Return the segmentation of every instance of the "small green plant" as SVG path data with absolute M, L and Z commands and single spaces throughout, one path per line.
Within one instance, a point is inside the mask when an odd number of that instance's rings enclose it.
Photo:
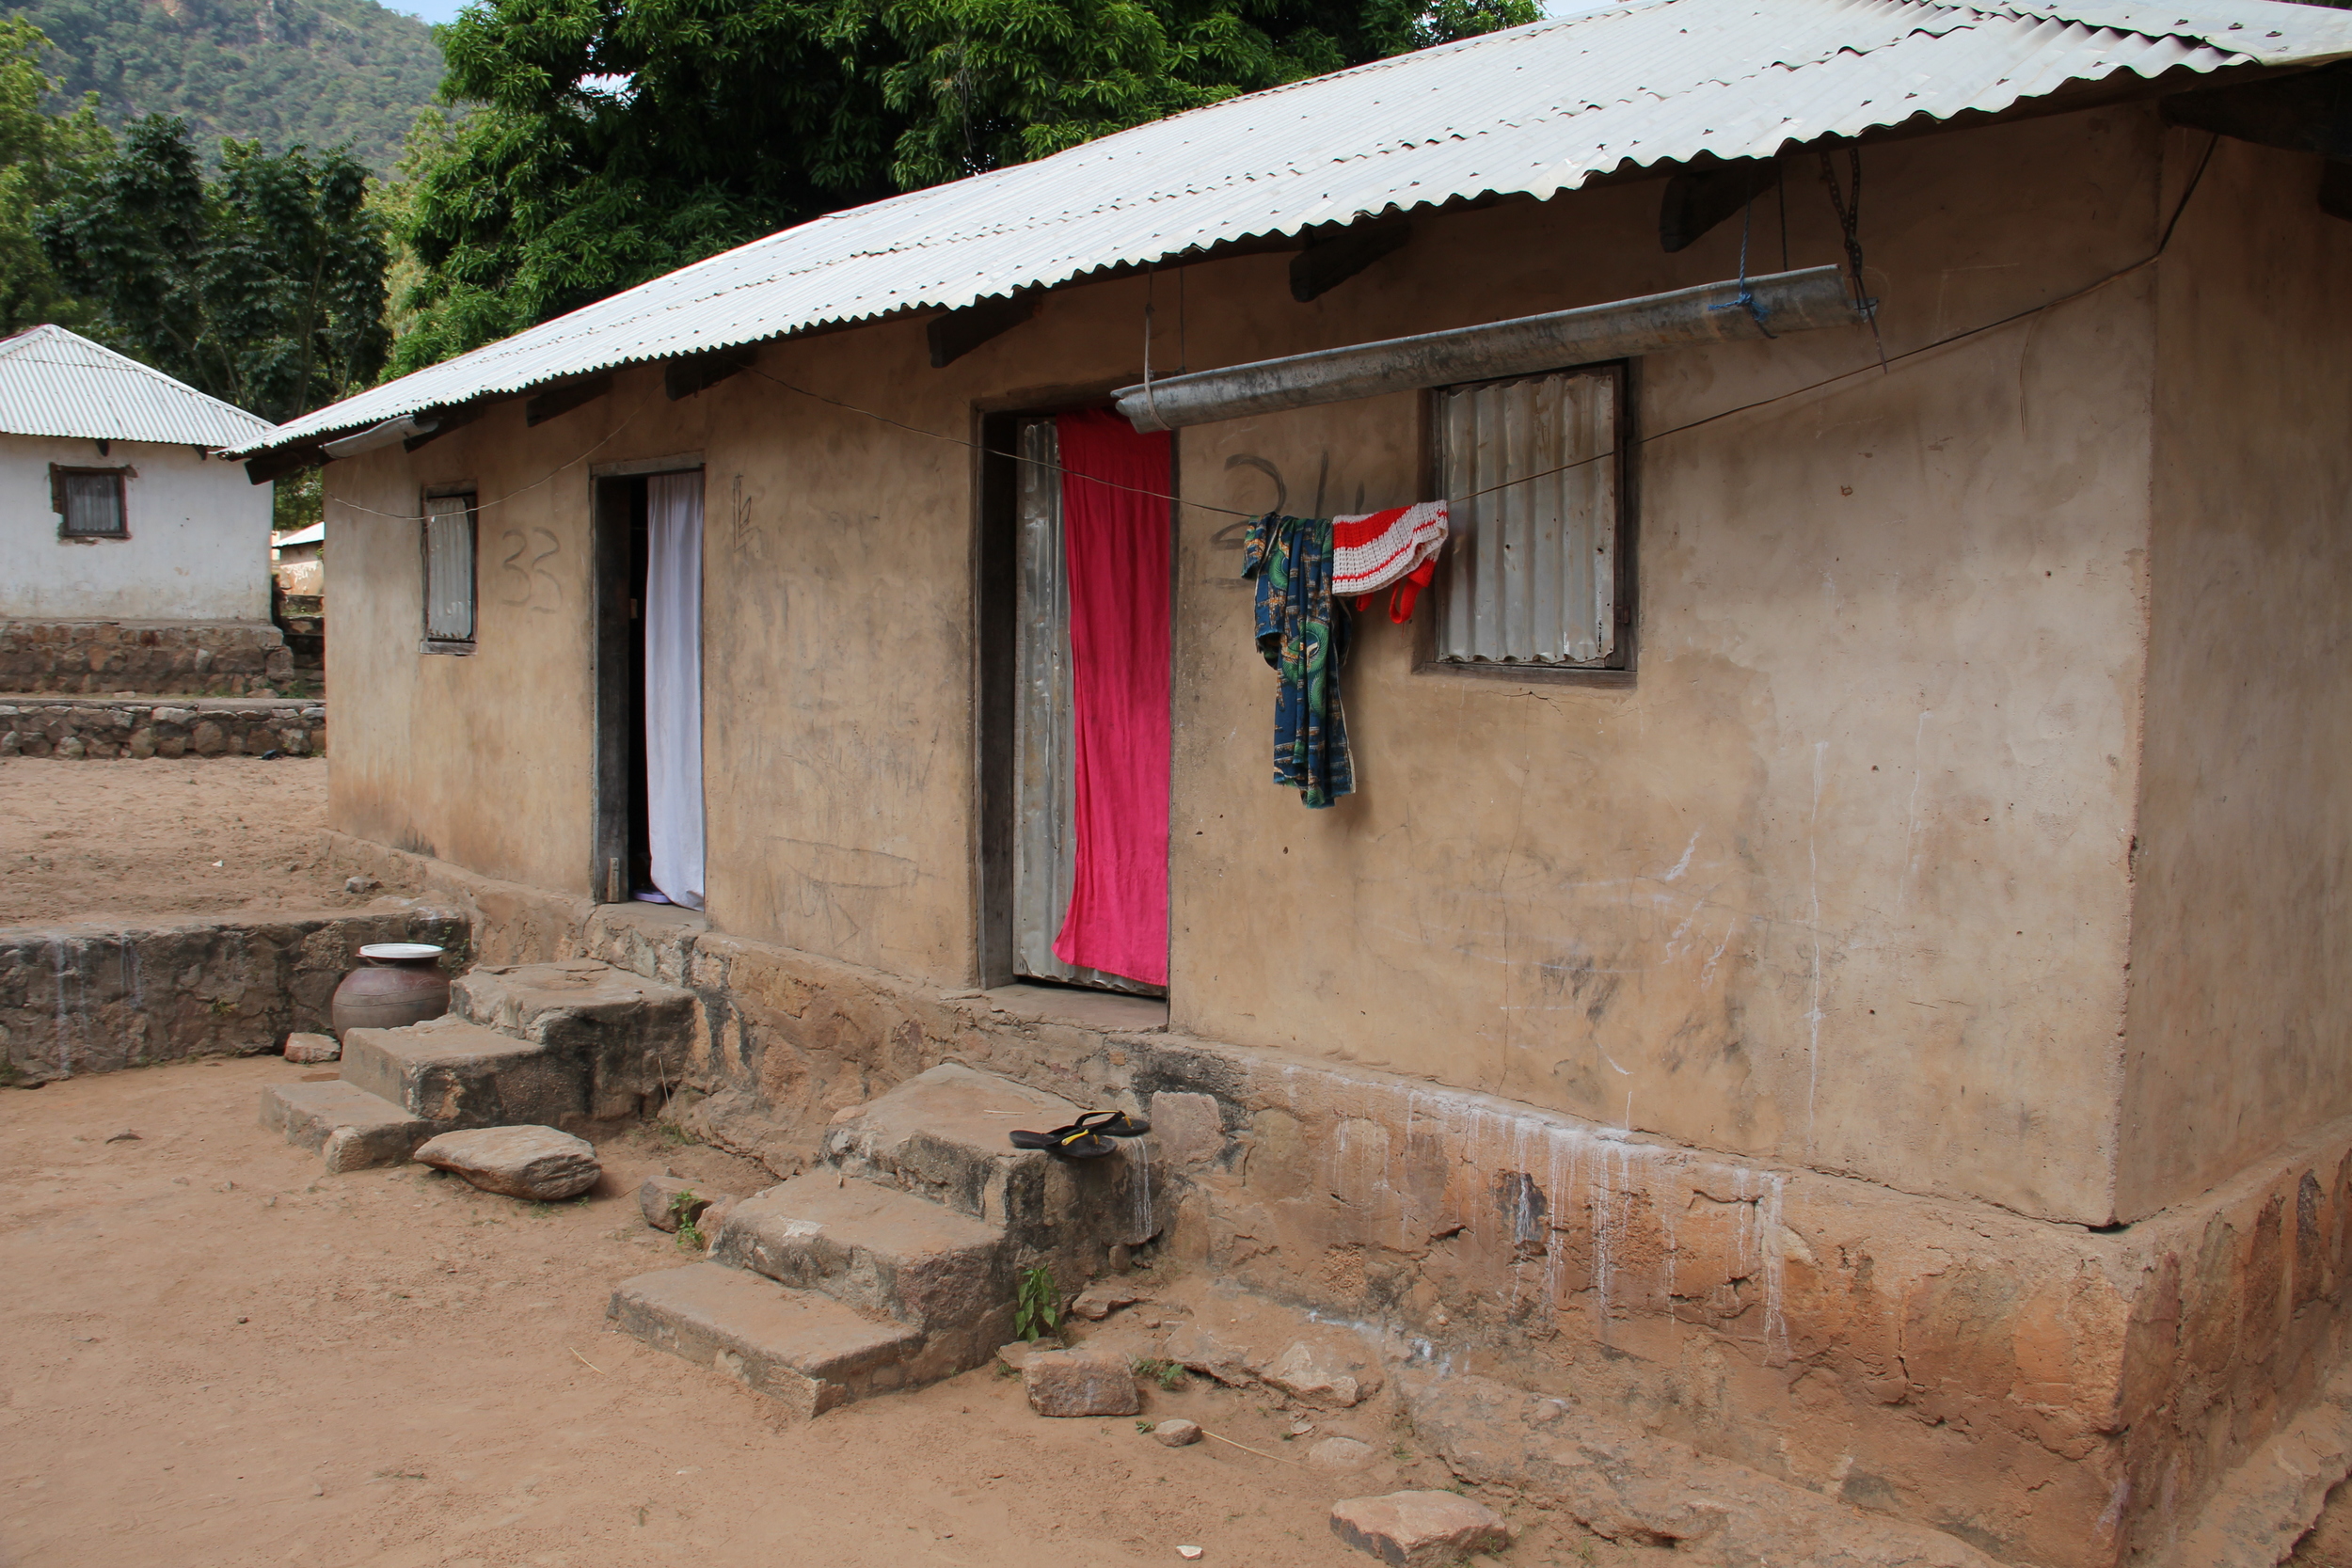
M 553 1208 L 550 1203 L 543 1200 L 534 1200 L 530 1205 L 530 1212 L 536 1217 L 546 1217 L 553 1214 Z
M 208 1004 L 210 1011 L 216 1017 L 224 1017 L 233 1014 L 237 1008 L 233 1000 L 224 997 L 215 997 Z
M 1041 1264 L 1025 1272 L 1021 1277 L 1015 1300 L 1015 1332 L 1020 1338 L 1032 1342 L 1057 1329 L 1060 1319 L 1060 1292 L 1049 1268 Z
M 706 1246 L 705 1239 L 697 1225 L 692 1220 L 681 1223 L 676 1230 L 675 1244 L 682 1249 L 703 1250 Z
M 1149 1434 L 1154 1430 L 1155 1423 L 1148 1419 L 1138 1419 L 1134 1423 L 1138 1433 Z
M 1188 1386 L 1188 1375 L 1185 1369 L 1179 1363 L 1158 1358 L 1139 1357 L 1133 1361 L 1133 1370 L 1137 1376 L 1157 1383 L 1164 1390 L 1176 1391 Z

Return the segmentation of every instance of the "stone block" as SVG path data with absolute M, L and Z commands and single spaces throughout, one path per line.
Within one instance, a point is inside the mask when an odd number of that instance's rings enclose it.
M 340 1059 L 342 1051 L 340 1043 L 329 1034 L 296 1032 L 289 1035 L 283 1050 L 286 1060 L 305 1064 L 334 1062 Z
M 759 1276 L 707 1262 L 635 1276 L 615 1289 L 607 1313 L 617 1327 L 660 1349 L 723 1372 L 754 1391 L 776 1400 L 794 1415 L 809 1418 L 849 1401 L 901 1386 L 903 1366 L 921 1345 L 921 1334 L 902 1324 L 871 1322 L 827 1297 L 787 1290 Z
M 730 1196 L 700 1183 L 667 1175 L 650 1176 L 639 1188 L 637 1197 L 641 1212 L 648 1226 L 670 1233 L 679 1229 L 682 1220 L 697 1222 L 717 1201 L 732 1201 Z
M 579 1196 L 596 1183 L 601 1172 L 593 1146 L 575 1136 L 545 1126 L 503 1126 L 446 1132 L 421 1145 L 414 1154 L 419 1162 L 453 1172 L 482 1190 L 527 1199 L 555 1201 Z
M 970 1328 L 1012 1299 L 1015 1288 L 1002 1228 L 898 1189 L 821 1171 L 799 1176 L 736 1205 L 713 1234 L 713 1260 L 759 1273 L 787 1285 L 820 1291 L 860 1309 L 888 1315 L 931 1331 Z M 984 1333 L 962 1348 L 965 1366 L 985 1360 L 997 1337 Z
M 1330 1346 L 1303 1340 L 1291 1343 L 1260 1371 L 1266 1384 L 1311 1403 L 1351 1407 L 1380 1387 L 1382 1379 L 1366 1357 L 1351 1358 Z
M 1502 1550 L 1509 1545 L 1512 1532 L 1499 1514 L 1482 1503 L 1452 1492 L 1405 1491 L 1379 1497 L 1343 1499 L 1332 1506 L 1330 1528 L 1342 1542 L 1375 1557 L 1395 1568 L 1442 1568 L 1476 1552 Z
M 1128 1358 L 1113 1354 L 1080 1350 L 1037 1353 L 1026 1357 L 1021 1370 L 1025 1391 L 1032 1408 L 1041 1416 L 1059 1418 L 1133 1415 L 1141 1409 L 1139 1392 Z

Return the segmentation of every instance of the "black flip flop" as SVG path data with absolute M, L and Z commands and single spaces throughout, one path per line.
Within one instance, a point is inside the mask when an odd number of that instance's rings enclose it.
M 1060 1158 L 1076 1160 L 1099 1158 L 1114 1152 L 1117 1146 L 1100 1133 L 1085 1126 L 1073 1124 L 1045 1132 L 1022 1130 L 1011 1131 L 1009 1135 L 1014 1148 L 1024 1149 L 1042 1149 Z
M 1143 1136 L 1150 1132 L 1151 1125 L 1148 1120 L 1121 1110 L 1114 1110 L 1085 1113 L 1073 1125 L 1111 1138 L 1131 1138 Z

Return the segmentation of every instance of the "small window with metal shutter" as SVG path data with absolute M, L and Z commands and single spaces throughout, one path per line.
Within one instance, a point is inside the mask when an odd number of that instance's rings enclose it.
M 425 499 L 423 535 L 425 619 L 423 651 L 429 653 L 471 653 L 474 643 L 476 622 L 476 498 L 471 492 L 428 496 Z
M 1629 669 L 1626 531 L 1617 449 L 1624 369 L 1608 366 L 1439 389 L 1434 396 L 1438 491 L 1449 502 L 1451 538 L 1437 582 L 1433 653 L 1437 665 L 1571 670 Z
M 124 482 L 126 470 L 119 468 L 78 468 L 52 466 L 53 508 L 60 516 L 59 538 L 69 540 L 128 539 Z

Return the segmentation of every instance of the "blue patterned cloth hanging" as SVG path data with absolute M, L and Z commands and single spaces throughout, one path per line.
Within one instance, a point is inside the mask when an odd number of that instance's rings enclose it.
M 1278 674 L 1274 747 L 1274 782 L 1298 789 L 1307 807 L 1328 807 L 1355 788 L 1338 673 L 1349 643 L 1349 611 L 1332 593 L 1334 557 L 1331 521 L 1268 515 L 1250 521 L 1246 533 L 1243 578 L 1255 579 L 1256 641 L 1262 655 Z

